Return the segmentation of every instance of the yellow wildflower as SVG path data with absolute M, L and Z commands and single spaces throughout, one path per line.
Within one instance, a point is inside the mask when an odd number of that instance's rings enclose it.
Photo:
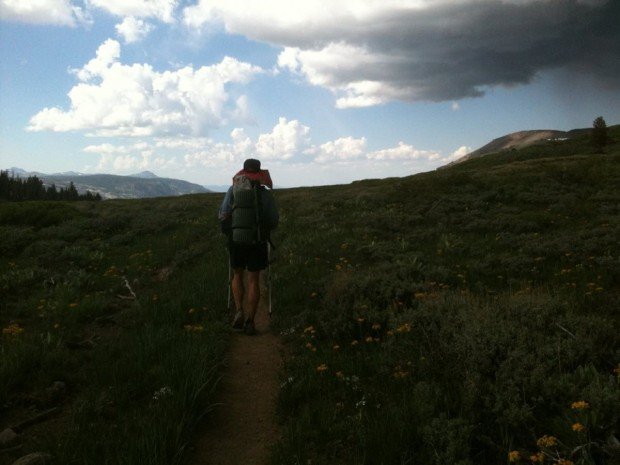
M 185 325 L 184 328 L 187 332 L 199 333 L 204 331 L 204 327 L 201 325 Z
M 304 329 L 304 333 L 313 332 L 315 330 L 313 326 L 309 326 Z
M 344 376 L 342 372 L 340 371 L 339 371 L 335 373 L 336 377 L 340 379 L 342 379 Z
M 578 422 L 577 422 L 572 425 L 572 430 L 576 432 L 580 432 L 584 430 L 585 429 L 584 425 Z
M 583 400 L 579 401 L 577 401 L 572 403 L 571 406 L 572 409 L 577 410 L 581 410 L 589 408 L 589 403 Z
M 541 452 L 537 452 L 539 453 L 534 454 L 529 457 L 531 462 L 534 463 L 544 463 L 545 457 L 545 455 Z
M 365 338 L 365 342 L 370 343 L 374 342 L 373 341 L 373 338 L 370 336 L 369 336 Z
M 409 323 L 405 323 L 401 325 L 395 330 L 399 333 L 407 333 L 411 331 L 411 326 Z
M 353 340 L 351 343 L 351 346 L 355 346 L 358 345 L 358 341 L 357 340 Z
M 336 344 L 336 345 L 333 346 L 333 350 L 339 350 L 340 348 L 340 346 Z
M 508 453 L 508 461 L 512 463 L 519 461 L 521 457 L 519 451 L 513 450 Z
M 374 323 L 372 326 L 372 330 L 373 330 L 377 331 L 381 329 L 381 324 L 377 323 Z
M 25 330 L 19 326 L 19 324 L 14 323 L 16 324 L 12 324 L 7 327 L 2 329 L 2 334 L 5 336 L 15 336 L 20 334 Z
M 320 373 L 325 371 L 329 369 L 328 368 L 326 364 L 320 364 L 316 369 L 316 371 Z
M 548 447 L 552 447 L 557 445 L 557 439 L 553 436 L 544 435 L 544 436 L 538 439 L 537 443 L 538 447 L 543 448 Z

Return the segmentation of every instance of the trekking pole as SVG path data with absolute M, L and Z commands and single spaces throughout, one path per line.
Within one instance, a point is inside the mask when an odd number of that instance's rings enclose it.
M 268 273 L 268 293 L 269 317 L 271 317 L 272 313 L 272 291 L 271 270 L 271 245 L 269 241 L 267 245 L 268 247 L 268 269 L 267 267 Z
M 227 305 L 227 309 L 230 315 L 231 311 L 231 303 L 232 273 L 232 269 L 231 265 L 230 256 L 229 256 L 228 277 L 228 288 Z

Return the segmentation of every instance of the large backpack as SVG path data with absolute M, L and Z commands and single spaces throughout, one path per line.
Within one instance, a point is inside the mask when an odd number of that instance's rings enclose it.
M 236 174 L 233 180 L 232 238 L 233 243 L 251 245 L 269 241 L 269 232 L 276 226 L 278 221 L 277 214 L 271 193 L 262 186 L 259 181 L 252 179 L 243 172 Z

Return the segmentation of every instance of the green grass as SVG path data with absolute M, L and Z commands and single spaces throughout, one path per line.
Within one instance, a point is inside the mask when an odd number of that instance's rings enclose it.
M 271 464 L 379 464 L 462 465 L 507 463 L 509 452 L 518 451 L 526 464 L 534 453 L 546 453 L 546 464 L 568 459 L 577 464 L 617 464 L 618 406 L 620 270 L 620 144 L 612 144 L 605 154 L 592 154 L 584 138 L 479 158 L 442 170 L 399 179 L 361 181 L 345 186 L 280 190 L 275 193 L 281 216 L 273 274 L 273 329 L 281 333 L 289 348 L 278 400 L 283 437 L 272 450 Z M 51 453 L 56 464 L 181 464 L 196 421 L 212 406 L 228 337 L 225 310 L 227 257 L 215 216 L 221 195 L 195 195 L 176 198 L 90 203 L 0 203 L 0 328 L 0 413 L 4 426 L 59 403 L 46 398 L 46 389 L 56 380 L 67 384 L 61 415 L 26 432 L 23 450 L 0 456 L 7 463 L 24 453 L 39 449 Z M 558 445 L 536 445 L 543 435 L 553 436 Z M 571 408 L 576 401 L 587 401 L 586 409 Z M 620 128 L 612 127 L 612 138 L 620 141 Z
M 284 372 L 279 407 L 285 436 L 272 453 L 273 464 L 483 464 L 508 463 L 508 452 L 518 450 L 524 463 L 540 451 L 536 440 L 546 434 L 556 437 L 559 445 L 545 449 L 547 463 L 564 458 L 579 464 L 615 463 L 619 453 L 608 443 L 618 436 L 618 345 L 620 201 L 620 148 L 617 143 L 603 155 L 588 153 L 585 138 L 480 158 L 443 170 L 401 179 L 356 182 L 351 185 L 281 192 L 278 197 L 284 218 L 277 267 L 275 303 L 278 327 L 294 352 Z M 587 400 L 587 410 L 571 409 L 573 401 Z M 571 428 L 576 422 L 586 427 L 579 433 Z M 620 141 L 619 128 L 615 126 L 613 136 Z
M 10 463 L 19 455 L 34 449 L 49 451 L 57 464 L 180 464 L 195 423 L 211 406 L 228 335 L 225 312 L 226 256 L 214 217 L 220 195 L 204 196 L 153 200 L 71 204 L 35 202 L 0 205 L 0 223 L 7 240 L 0 262 L 0 326 L 4 329 L 0 349 L 0 401 L 7 426 L 59 403 L 46 399 L 45 390 L 55 381 L 66 382 L 67 392 L 62 402 L 63 412 L 48 428 L 24 434 L 24 449 L 0 457 Z M 133 291 L 138 299 L 129 299 Z

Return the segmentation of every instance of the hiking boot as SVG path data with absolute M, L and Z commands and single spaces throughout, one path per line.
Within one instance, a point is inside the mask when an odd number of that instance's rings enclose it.
M 243 320 L 243 315 L 242 311 L 237 311 L 234 318 L 232 325 L 233 330 L 241 331 L 244 327 Z
M 244 327 L 243 329 L 245 334 L 251 336 L 256 334 L 256 331 L 254 321 L 249 319 L 245 321 Z

